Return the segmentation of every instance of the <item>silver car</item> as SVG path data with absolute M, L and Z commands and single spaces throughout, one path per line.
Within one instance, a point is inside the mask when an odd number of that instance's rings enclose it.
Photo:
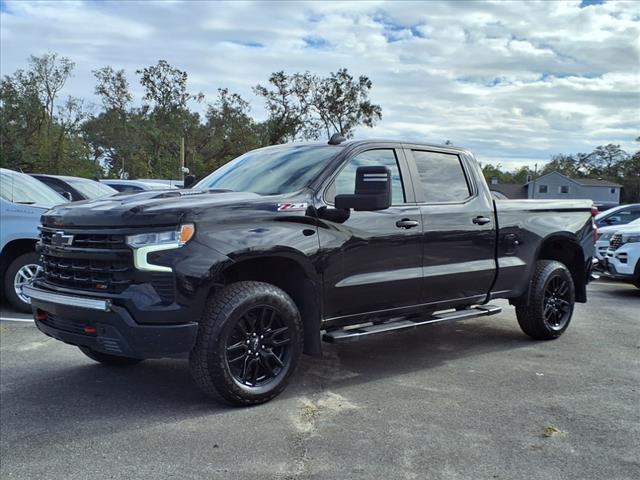
M 38 273 L 39 266 L 38 256 L 35 251 L 35 246 L 39 233 L 40 218 L 43 212 L 56 205 L 67 202 L 66 199 L 44 184 L 28 175 L 5 169 L 0 169 L 0 279 L 2 279 L 2 293 L 8 302 L 17 310 L 25 313 L 31 311 L 29 298 L 23 294 L 22 287 L 27 283 Z

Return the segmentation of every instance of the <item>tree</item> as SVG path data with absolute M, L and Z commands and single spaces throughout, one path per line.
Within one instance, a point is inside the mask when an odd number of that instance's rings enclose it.
M 56 157 L 56 163 L 52 163 L 52 156 L 54 148 L 52 142 L 52 133 L 54 122 L 54 110 L 57 97 L 69 78 L 75 65 L 72 61 L 65 57 L 59 57 L 57 53 L 49 53 L 39 57 L 31 56 L 29 61 L 31 69 L 29 73 L 32 77 L 37 87 L 40 94 L 41 101 L 45 108 L 47 113 L 46 122 L 47 127 L 46 140 L 46 148 L 48 164 L 49 168 L 56 173 L 60 173 L 59 157 Z
M 511 174 L 502 170 L 502 165 L 500 164 L 494 165 L 488 163 L 482 166 L 483 175 L 489 185 L 495 177 L 499 184 L 506 184 L 513 183 L 513 178 Z
M 255 94 L 264 98 L 266 109 L 270 116 L 263 126 L 265 137 L 262 143 L 268 145 L 280 144 L 298 139 L 305 125 L 305 121 L 308 115 L 308 107 L 304 101 L 300 91 L 296 75 L 288 75 L 283 71 L 272 73 L 268 80 L 272 88 L 270 89 L 259 84 L 253 89 Z
M 187 109 L 187 104 L 189 100 L 203 101 L 204 95 L 201 93 L 194 95 L 187 93 L 187 82 L 188 76 L 186 72 L 173 67 L 166 60 L 159 60 L 155 66 L 150 66 L 136 71 L 136 74 L 141 75 L 140 82 L 145 89 L 144 100 L 153 104 L 154 110 L 165 114 L 175 111 Z
M 580 176 L 580 169 L 581 165 L 574 155 L 557 154 L 557 155 L 552 156 L 551 161 L 544 166 L 539 175 L 545 175 L 554 171 L 570 177 L 576 177 Z
M 269 117 L 264 127 L 269 143 L 282 143 L 300 138 L 317 139 L 324 133 L 329 139 L 333 133 L 339 132 L 348 137 L 352 137 L 354 129 L 360 125 L 371 127 L 381 118 L 381 107 L 370 102 L 369 93 L 372 87 L 372 82 L 367 76 L 361 76 L 355 79 L 345 67 L 326 77 L 320 77 L 309 72 L 288 75 L 281 71 L 273 73 L 269 79 L 272 89 L 258 85 L 254 88 L 254 92 L 265 99 L 265 104 Z
M 96 79 L 95 93 L 100 97 L 105 111 L 86 122 L 83 129 L 87 139 L 92 146 L 94 161 L 102 160 L 121 178 L 128 176 L 126 168 L 136 148 L 133 144 L 138 142 L 130 135 L 132 119 L 136 117 L 130 108 L 133 97 L 129 89 L 129 83 L 123 70 L 115 70 L 110 66 L 106 66 L 93 72 Z
M 32 75 L 22 70 L 17 70 L 12 76 L 6 76 L 0 82 L 0 166 L 19 169 L 32 170 L 40 163 L 41 150 L 40 146 L 43 130 L 47 115 L 46 110 L 40 100 L 38 85 Z
M 602 146 L 598 146 L 589 156 L 590 174 L 605 177 L 612 179 L 617 178 L 620 174 L 624 163 L 630 156 L 618 145 L 610 144 Z
M 98 70 L 92 72 L 97 80 L 95 92 L 101 99 L 104 107 L 106 111 L 114 110 L 119 112 L 126 113 L 127 109 L 132 102 L 133 98 L 129 90 L 129 83 L 126 77 L 123 69 L 115 71 L 111 66 L 106 66 Z
M 179 158 L 181 139 L 194 136 L 192 130 L 200 127 L 199 113 L 189 111 L 188 102 L 192 100 L 200 103 L 204 98 L 203 93 L 191 94 L 187 91 L 187 73 L 172 66 L 164 60 L 159 60 L 157 64 L 137 71 L 140 76 L 140 82 L 145 91 L 143 99 L 150 104 L 141 110 L 144 117 L 144 128 L 139 130 L 146 143 L 144 150 L 135 157 L 146 162 L 145 175 L 165 175 L 171 178 L 181 175 Z M 147 114 L 151 106 L 151 112 Z
M 249 103 L 238 94 L 229 92 L 228 89 L 219 89 L 217 99 L 208 109 L 206 115 L 206 123 L 204 127 L 206 136 L 201 143 L 203 160 L 202 169 L 209 171 L 214 169 L 234 158 L 246 152 L 259 146 L 256 131 L 257 126 L 249 114 L 250 109 Z
M 325 78 L 321 78 L 307 73 L 297 76 L 298 90 L 303 96 L 304 106 L 317 115 L 317 119 L 324 128 L 329 139 L 333 133 L 337 132 L 349 138 L 353 136 L 353 130 L 360 124 L 371 127 L 382 118 L 381 107 L 370 102 L 368 98 L 373 83 L 367 76 L 360 76 L 356 81 L 345 67 Z

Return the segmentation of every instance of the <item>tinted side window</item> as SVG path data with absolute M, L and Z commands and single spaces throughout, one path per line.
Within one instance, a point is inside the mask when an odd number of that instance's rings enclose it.
M 396 205 L 405 203 L 405 196 L 399 168 L 394 149 L 379 149 L 363 152 L 350 159 L 348 163 L 335 179 L 334 184 L 329 191 L 328 200 L 333 201 L 336 194 L 353 194 L 355 187 L 355 176 L 357 168 L 363 166 L 378 166 L 383 165 L 389 168 L 391 172 L 392 204 Z
M 413 155 L 419 176 L 419 180 L 422 184 L 425 198 L 424 202 L 430 203 L 462 201 L 469 197 L 471 193 L 459 157 L 453 154 L 434 152 L 420 151 L 414 150 Z

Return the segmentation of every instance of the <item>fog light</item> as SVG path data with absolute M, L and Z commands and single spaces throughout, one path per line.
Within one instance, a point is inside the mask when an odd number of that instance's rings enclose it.
M 47 318 L 48 313 L 40 309 L 37 309 L 34 315 L 35 320 L 40 321 L 45 321 Z
M 97 329 L 95 327 L 91 326 L 85 326 L 84 329 L 85 334 L 91 335 L 95 335 L 97 333 Z

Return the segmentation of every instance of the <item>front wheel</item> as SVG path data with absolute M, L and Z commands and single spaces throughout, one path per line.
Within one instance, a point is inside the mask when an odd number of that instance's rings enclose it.
M 11 305 L 20 312 L 27 313 L 31 313 L 31 305 L 30 298 L 23 293 L 23 287 L 33 281 L 36 277 L 40 268 L 39 263 L 39 255 L 35 252 L 27 252 L 15 258 L 10 264 L 5 273 L 4 283 L 5 287 L 5 296 Z
M 200 323 L 196 343 L 190 355 L 190 368 L 195 382 L 204 393 L 217 400 L 234 405 L 252 405 L 268 402 L 284 390 L 297 365 L 302 349 L 302 324 L 299 312 L 293 300 L 282 290 L 268 283 L 245 281 L 229 285 L 209 299 L 205 313 Z
M 520 303 L 516 305 L 516 313 L 519 324 L 524 333 L 536 340 L 548 340 L 558 338 L 568 328 L 572 315 L 575 301 L 574 284 L 570 273 L 566 266 L 558 261 L 546 260 L 541 260 L 536 263 L 536 268 L 529 289 L 527 298 Z

